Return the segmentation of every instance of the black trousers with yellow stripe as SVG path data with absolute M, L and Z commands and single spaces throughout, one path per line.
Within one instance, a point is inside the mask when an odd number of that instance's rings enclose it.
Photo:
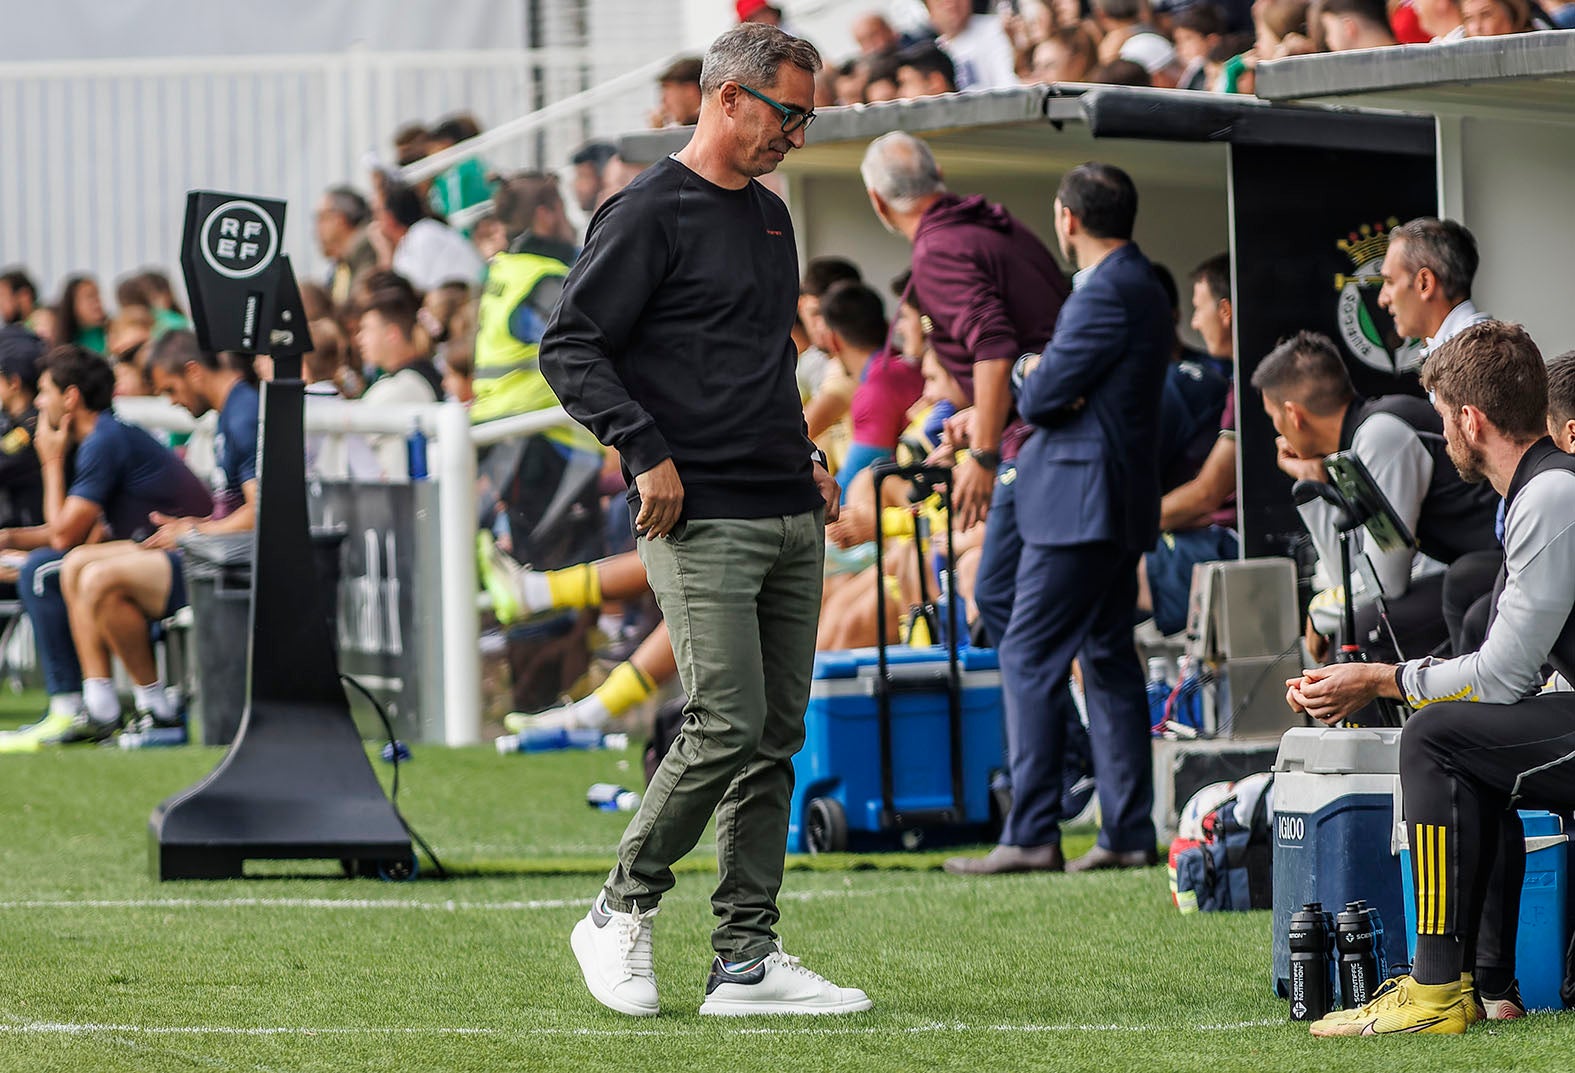
M 1513 970 L 1520 895 L 1525 869 L 1524 835 L 1516 809 L 1575 810 L 1575 693 L 1554 693 L 1506 705 L 1452 702 L 1429 705 L 1411 717 L 1401 734 L 1400 771 L 1417 896 L 1419 969 L 1423 943 L 1430 937 L 1452 937 L 1460 941 L 1461 969 Z

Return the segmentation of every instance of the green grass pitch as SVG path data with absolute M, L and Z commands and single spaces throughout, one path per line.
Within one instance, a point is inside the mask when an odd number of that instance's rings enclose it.
M 149 879 L 146 822 L 153 805 L 209 770 L 221 754 L 198 748 L 136 754 L 89 748 L 0 759 L 0 1071 L 480 1071 L 527 1070 L 685 1071 L 998 1070 L 1285 1071 L 1572 1070 L 1574 1015 L 1540 1015 L 1518 1024 L 1474 1028 L 1467 1038 L 1312 1041 L 1268 992 L 1268 913 L 1179 916 L 1169 904 L 1163 869 L 1115 875 L 955 879 L 938 871 L 939 856 L 794 861 L 784 888 L 782 933 L 789 950 L 835 980 L 866 988 L 877 1003 L 872 1013 L 841 1018 L 714 1021 L 696 1015 L 709 959 L 709 839 L 686 862 L 656 924 L 656 957 L 665 1010 L 657 1020 L 630 1020 L 600 1009 L 583 989 L 566 936 L 596 890 L 626 817 L 587 809 L 582 795 L 594 780 L 639 785 L 636 752 L 500 757 L 490 749 L 419 748 L 403 775 L 402 808 L 459 876 L 447 882 L 344 881 L 331 862 L 280 862 L 243 881 L 159 884 Z M 12 719 L 19 723 L 25 704 L 9 697 Z

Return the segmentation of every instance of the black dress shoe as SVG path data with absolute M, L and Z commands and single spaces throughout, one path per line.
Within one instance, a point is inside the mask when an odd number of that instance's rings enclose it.
M 946 860 L 942 866 L 947 873 L 955 875 L 989 875 L 1034 872 L 1062 872 L 1066 866 L 1060 846 L 1056 843 L 1032 847 L 997 845 L 985 857 L 954 857 Z
M 1142 868 L 1156 865 L 1158 860 L 1157 850 L 1153 848 L 1128 852 L 1117 852 L 1097 845 L 1088 852 L 1065 865 L 1065 870 L 1070 873 L 1077 873 L 1102 870 Z

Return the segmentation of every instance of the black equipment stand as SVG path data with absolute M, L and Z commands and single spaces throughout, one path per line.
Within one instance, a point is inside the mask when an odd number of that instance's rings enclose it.
M 1293 498 L 1298 505 L 1321 499 L 1335 508 L 1340 551 L 1341 578 L 1344 594 L 1341 646 L 1335 656 L 1335 663 L 1368 662 L 1367 654 L 1356 637 L 1351 543 L 1357 530 L 1364 529 L 1380 550 L 1387 551 L 1402 547 L 1415 547 L 1415 538 L 1354 452 L 1341 452 L 1324 459 L 1332 483 L 1298 480 L 1292 488 Z M 1378 725 L 1401 726 L 1408 710 L 1403 703 L 1381 699 L 1373 702 L 1382 720 Z M 1374 577 L 1375 598 L 1378 602 L 1381 617 L 1387 625 L 1388 613 L 1385 595 Z M 1403 658 L 1396 639 L 1397 656 Z
M 183 262 L 199 338 L 205 349 L 272 353 L 277 378 L 261 387 L 259 474 L 246 704 L 237 736 L 223 760 L 205 779 L 159 804 L 149 821 L 152 872 L 158 880 L 240 878 L 247 859 L 340 859 L 351 875 L 375 872 L 387 878 L 409 878 L 416 872 L 411 837 L 373 771 L 339 679 L 335 643 L 320 601 L 335 599 L 318 584 L 309 529 L 304 470 L 304 384 L 300 377 L 300 355 L 312 346 L 293 272 L 278 248 L 284 205 L 262 199 L 196 192 L 189 195 Z M 225 258 L 245 246 L 221 246 L 218 235 L 248 234 L 261 227 L 254 263 L 237 266 Z M 265 247 L 267 215 L 274 221 L 272 251 Z M 256 325 L 272 325 L 263 345 L 257 345 Z

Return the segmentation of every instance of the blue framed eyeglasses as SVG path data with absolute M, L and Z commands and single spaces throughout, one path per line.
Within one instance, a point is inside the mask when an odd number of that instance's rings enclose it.
M 782 103 L 742 83 L 738 83 L 739 87 L 752 96 L 768 104 L 782 114 L 781 129 L 784 134 L 790 134 L 801 129 L 806 130 L 817 117 L 813 111 L 808 112 Z

